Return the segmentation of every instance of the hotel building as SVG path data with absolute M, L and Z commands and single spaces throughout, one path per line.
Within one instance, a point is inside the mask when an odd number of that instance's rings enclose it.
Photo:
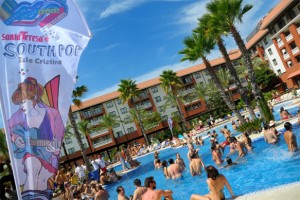
M 299 36 L 300 30 L 300 1 L 286 0 L 282 0 L 261 20 L 253 32 L 247 38 L 246 46 L 252 54 L 252 57 L 259 57 L 264 60 L 269 61 L 269 66 L 282 80 L 288 88 L 300 87 L 300 54 L 299 50 L 300 44 L 300 40 Z M 100 153 L 106 156 L 112 153 L 114 148 L 123 144 L 127 143 L 131 144 L 136 141 L 141 144 L 145 143 L 142 132 L 136 124 L 132 123 L 125 124 L 121 123 L 115 126 L 112 132 L 105 130 L 92 132 L 87 137 L 83 136 L 82 139 L 87 149 L 86 150 L 89 157 Z M 77 123 L 82 120 L 88 120 L 94 127 L 99 123 L 103 115 L 108 113 L 118 116 L 122 121 L 128 116 L 128 112 L 133 105 L 126 103 L 123 105 L 119 97 L 120 93 L 116 91 L 82 102 L 82 107 L 72 107 L 73 114 Z M 177 108 L 171 108 L 163 109 L 165 102 L 164 98 L 165 94 L 160 84 L 159 77 L 138 84 L 138 87 L 141 92 L 140 98 L 135 100 L 135 104 L 141 108 L 155 112 L 159 112 L 162 117 L 162 122 L 157 126 L 147 131 L 147 135 L 151 135 L 157 133 L 162 132 L 168 129 L 167 118 L 172 117 L 172 113 L 177 112 Z M 199 64 L 176 72 L 181 79 L 184 85 L 183 92 L 186 95 L 193 92 L 196 83 L 207 84 L 211 81 L 204 64 Z M 187 121 L 198 117 L 207 110 L 203 101 L 195 98 L 184 101 L 180 106 Z M 66 163 L 71 163 L 77 160 L 82 159 L 79 146 L 75 137 L 64 140 L 64 146 L 68 155 L 65 155 L 63 148 L 60 160 Z M 238 66 L 238 61 L 241 57 L 241 51 L 232 49 L 229 53 L 234 66 Z M 225 62 L 223 58 L 218 58 L 210 61 L 212 66 L 217 70 L 226 67 Z M 231 85 L 230 89 L 233 95 L 233 100 L 237 100 L 241 97 L 236 91 L 235 85 Z M 241 79 L 242 83 L 246 85 L 245 79 Z M 92 145 L 88 149 L 88 143 Z

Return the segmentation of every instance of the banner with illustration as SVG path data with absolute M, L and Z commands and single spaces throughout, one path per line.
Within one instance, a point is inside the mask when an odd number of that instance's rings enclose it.
M 79 59 L 90 38 L 90 32 L 84 19 L 74 0 L 0 0 L 0 56 L 0 98 L 7 142 L 19 199 L 52 199 L 53 180 L 58 168 L 58 160 L 71 100 L 71 95 L 75 84 Z

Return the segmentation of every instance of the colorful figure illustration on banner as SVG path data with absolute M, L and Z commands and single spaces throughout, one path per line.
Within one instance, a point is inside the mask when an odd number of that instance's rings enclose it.
M 34 77 L 27 77 L 23 82 L 19 83 L 15 91 L 12 96 L 12 100 L 13 104 L 18 105 L 19 109 L 12 115 L 8 121 L 14 157 L 22 161 L 23 166 L 23 170 L 26 175 L 24 183 L 20 185 L 22 193 L 22 199 L 30 199 L 40 197 L 37 199 L 48 199 L 52 194 L 48 181 L 56 173 L 58 166 L 58 159 L 60 151 L 61 142 L 63 138 L 64 130 L 63 122 L 58 107 L 58 102 L 59 80 L 60 76 L 56 76 L 43 87 Z

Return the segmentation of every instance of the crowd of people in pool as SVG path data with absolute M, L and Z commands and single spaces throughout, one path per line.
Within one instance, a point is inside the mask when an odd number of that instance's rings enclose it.
M 167 160 L 160 160 L 158 151 L 154 151 L 154 168 L 161 171 L 166 179 L 176 179 L 180 178 L 185 170 L 189 169 L 191 176 L 196 176 L 206 172 L 207 178 L 206 182 L 210 192 L 205 196 L 195 194 L 191 195 L 191 200 L 205 199 L 209 200 L 220 199 L 225 199 L 223 190 L 225 186 L 229 191 L 232 197 L 235 197 L 231 187 L 225 176 L 219 174 L 218 169 L 232 166 L 238 164 L 240 158 L 246 156 L 248 152 L 252 152 L 252 141 L 247 133 L 242 133 L 238 138 L 233 135 L 226 125 L 219 130 L 219 133 L 210 130 L 205 134 L 209 137 L 212 160 L 215 162 L 215 166 L 210 165 L 206 167 L 198 153 L 199 149 L 194 146 L 201 146 L 205 145 L 205 141 L 200 136 L 195 138 L 193 134 L 187 134 L 187 138 L 183 139 L 178 142 L 178 138 L 174 138 L 170 143 L 172 145 L 186 145 L 188 149 L 187 157 L 189 164 L 186 164 L 178 152 L 175 159 L 171 158 Z M 105 186 L 109 184 L 120 180 L 121 176 L 116 173 L 113 168 L 107 169 L 108 164 L 99 154 L 97 158 L 93 158 L 91 162 L 94 168 L 101 177 L 96 181 L 87 182 L 87 175 L 86 168 L 82 163 L 73 170 L 66 172 L 60 170 L 57 174 L 54 181 L 58 188 L 62 190 L 64 195 L 64 199 L 72 200 L 79 199 L 86 199 L 105 200 L 109 199 L 109 193 L 105 190 Z M 160 200 L 163 196 L 166 199 L 173 199 L 171 190 L 160 190 L 156 189 L 156 183 L 153 177 L 147 177 L 144 181 L 143 186 L 141 179 L 135 179 L 133 185 L 136 189 L 134 193 L 127 198 L 125 190 L 121 185 L 117 187 L 116 192 L 118 195 L 118 200 Z M 136 160 L 132 159 L 133 149 L 129 147 L 122 147 L 116 152 L 115 156 L 121 164 L 124 171 L 137 167 L 141 164 Z M 276 129 L 274 120 L 270 122 L 262 128 L 265 141 L 271 145 L 278 143 L 280 132 Z M 292 131 L 292 124 L 289 122 L 284 122 L 285 131 L 283 137 L 288 147 L 288 151 L 292 152 L 297 151 L 298 147 L 295 134 Z M 281 118 L 285 120 L 289 119 L 283 116 L 287 115 L 291 117 L 287 110 L 281 108 Z M 219 134 L 223 134 L 225 140 L 219 143 L 218 138 Z M 235 152 L 237 152 L 237 158 L 234 162 L 230 157 Z M 225 156 L 225 148 L 227 145 L 230 149 L 228 154 Z M 239 125 L 239 121 L 232 123 L 234 129 Z M 300 111 L 298 111 L 298 119 L 300 119 Z

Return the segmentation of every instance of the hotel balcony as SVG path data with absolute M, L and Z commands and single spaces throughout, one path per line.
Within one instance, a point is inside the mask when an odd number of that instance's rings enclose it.
M 284 61 L 285 60 L 287 59 L 290 58 L 290 55 L 287 53 L 285 54 L 283 54 Z
M 283 41 L 279 40 L 281 41 L 278 41 L 278 46 L 279 48 L 284 45 Z
M 146 103 L 142 105 L 138 105 L 137 107 L 141 109 L 147 109 L 152 107 L 152 105 L 149 101 L 149 103 Z
M 293 49 L 292 50 L 293 55 L 297 54 L 299 52 L 299 48 L 297 47 Z
M 89 123 L 93 126 L 98 125 L 100 121 L 101 120 L 94 120 L 96 121 L 92 121 Z
M 94 132 L 90 134 L 90 138 L 93 138 L 104 134 L 108 133 L 109 130 L 108 129 L 104 129 L 96 132 Z
M 293 40 L 293 36 L 290 34 L 287 36 L 286 37 L 287 42 L 291 40 L 292 38 Z
M 108 139 L 110 140 L 105 140 L 95 144 L 93 144 L 93 147 L 96 148 L 103 146 L 112 142 L 112 139 Z
M 182 96 L 184 96 L 191 93 L 195 91 L 195 88 L 193 88 L 186 90 L 182 90 L 181 93 Z

